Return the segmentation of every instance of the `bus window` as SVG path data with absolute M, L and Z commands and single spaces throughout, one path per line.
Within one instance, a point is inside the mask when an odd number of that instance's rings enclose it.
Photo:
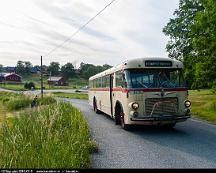
M 181 70 L 177 69 L 153 69 L 144 70 L 140 69 L 142 70 L 126 70 L 125 72 L 126 80 L 128 84 L 128 88 L 162 88 L 160 87 L 169 88 L 183 87 L 185 86 L 183 77 L 182 72 Z
M 120 72 L 116 72 L 116 87 L 122 87 L 122 73 Z

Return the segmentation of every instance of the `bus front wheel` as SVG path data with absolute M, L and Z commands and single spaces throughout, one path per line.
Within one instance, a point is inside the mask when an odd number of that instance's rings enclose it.
M 126 124 L 125 125 L 124 118 L 124 113 L 123 110 L 120 114 L 120 121 L 121 127 L 125 130 L 130 130 L 130 125 Z

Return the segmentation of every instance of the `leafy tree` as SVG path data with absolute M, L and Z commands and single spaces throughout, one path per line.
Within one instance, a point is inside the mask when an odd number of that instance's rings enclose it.
M 51 62 L 49 66 L 48 67 L 48 72 L 51 73 L 52 77 L 54 75 L 59 75 L 60 73 L 60 64 L 57 62 Z
M 74 77 L 75 73 L 75 71 L 74 67 L 72 63 L 69 63 L 65 64 L 65 65 L 61 67 L 61 72 L 63 76 L 64 77 L 68 79 L 68 78 L 73 77 Z
M 26 61 L 24 63 L 25 70 L 25 74 L 30 74 L 31 72 L 32 67 L 33 67 L 31 63 L 32 62 Z
M 32 66 L 31 62 L 27 61 L 20 61 L 20 59 L 17 63 L 16 68 L 16 72 L 21 75 L 26 75 L 30 74 Z
M 80 73 L 81 77 L 85 78 L 86 79 L 87 79 L 92 76 L 96 74 L 106 70 L 112 67 L 113 66 L 111 66 L 107 64 L 102 65 L 104 66 L 97 65 L 99 66 L 92 65 L 94 64 L 89 64 L 81 63 L 80 66 Z
M 3 66 L 4 65 L 0 64 L 0 72 L 4 71 L 3 70 Z
M 100 72 L 95 66 L 90 66 L 90 67 L 86 69 L 87 70 L 83 72 L 83 75 L 85 79 L 88 79 L 92 76 Z
M 199 62 L 196 65 L 195 82 L 195 86 L 200 88 L 207 87 L 214 87 L 214 86 L 216 82 L 216 1 L 214 0 L 202 0 L 202 3 L 205 9 L 197 13 L 195 20 L 195 24 L 191 26 L 191 34 L 194 51 L 196 52 L 196 56 L 199 58 Z
M 203 4 L 202 6 L 201 0 L 180 0 L 179 7 L 174 13 L 175 18 L 170 20 L 167 25 L 163 28 L 163 32 L 168 36 L 170 37 L 170 40 L 167 45 L 166 48 L 169 54 L 169 57 L 177 59 L 183 61 L 185 68 L 185 78 L 188 84 L 192 85 L 195 79 L 195 66 L 194 66 L 199 60 L 197 57 L 192 43 L 193 35 L 191 32 L 191 27 L 195 22 L 196 13 L 204 10 Z
M 105 64 L 102 66 L 104 70 L 106 70 L 111 68 L 113 67 L 107 64 Z
M 17 63 L 16 68 L 16 73 L 20 74 L 21 75 L 25 74 L 25 67 L 24 62 L 19 60 Z

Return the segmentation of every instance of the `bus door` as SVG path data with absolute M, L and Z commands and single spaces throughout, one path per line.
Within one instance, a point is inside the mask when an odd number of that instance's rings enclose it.
M 110 98 L 111 112 L 112 117 L 113 115 L 113 82 L 114 78 L 112 73 L 110 76 Z

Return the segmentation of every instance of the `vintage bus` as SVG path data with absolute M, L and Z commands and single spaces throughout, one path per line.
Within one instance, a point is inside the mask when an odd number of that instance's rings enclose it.
M 93 108 L 96 113 L 102 112 L 112 117 L 117 125 L 121 125 L 123 129 L 128 130 L 133 125 L 159 125 L 164 127 L 173 128 L 176 123 L 186 121 L 190 116 L 190 110 L 191 102 L 187 99 L 188 95 L 188 91 L 185 85 L 183 74 L 183 63 L 177 60 L 166 58 L 147 57 L 127 61 L 117 66 L 95 75 L 89 78 L 89 103 Z

